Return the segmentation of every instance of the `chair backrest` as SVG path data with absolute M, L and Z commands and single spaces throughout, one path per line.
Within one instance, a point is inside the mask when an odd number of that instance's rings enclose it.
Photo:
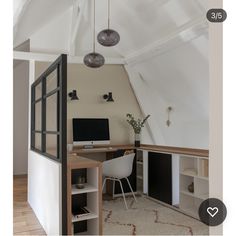
M 132 154 L 124 155 L 124 156 L 113 159 L 106 161 L 103 162 L 103 175 L 108 177 L 121 178 L 119 179 L 124 178 L 130 176 L 132 172 L 133 162 L 135 154 L 136 153 L 130 153 Z
M 118 158 L 119 157 L 124 156 L 125 150 L 123 149 L 118 149 L 118 150 L 114 152 L 113 157 L 114 158 Z

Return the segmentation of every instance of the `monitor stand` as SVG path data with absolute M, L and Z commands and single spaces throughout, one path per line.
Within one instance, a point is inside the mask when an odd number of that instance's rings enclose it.
M 95 147 L 92 145 L 84 145 L 83 148 L 86 149 L 91 149 Z

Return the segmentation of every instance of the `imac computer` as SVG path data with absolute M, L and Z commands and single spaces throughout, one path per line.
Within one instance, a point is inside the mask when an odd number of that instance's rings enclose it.
M 109 122 L 109 120 L 105 118 L 74 118 L 72 119 L 73 125 L 73 145 L 82 145 L 85 147 L 93 147 L 93 145 L 111 144 L 110 143 Z

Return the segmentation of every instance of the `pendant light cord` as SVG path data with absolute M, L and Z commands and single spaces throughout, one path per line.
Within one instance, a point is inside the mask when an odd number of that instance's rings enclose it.
M 93 37 L 93 51 L 95 54 L 95 0 L 94 1 L 94 24 Z
M 110 29 L 110 0 L 108 0 L 108 29 Z

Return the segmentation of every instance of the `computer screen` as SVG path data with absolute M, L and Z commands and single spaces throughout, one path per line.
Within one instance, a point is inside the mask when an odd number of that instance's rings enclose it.
M 109 120 L 105 118 L 74 118 L 72 119 L 73 125 L 73 144 L 77 145 L 90 144 L 108 144 L 110 143 L 109 124 Z

